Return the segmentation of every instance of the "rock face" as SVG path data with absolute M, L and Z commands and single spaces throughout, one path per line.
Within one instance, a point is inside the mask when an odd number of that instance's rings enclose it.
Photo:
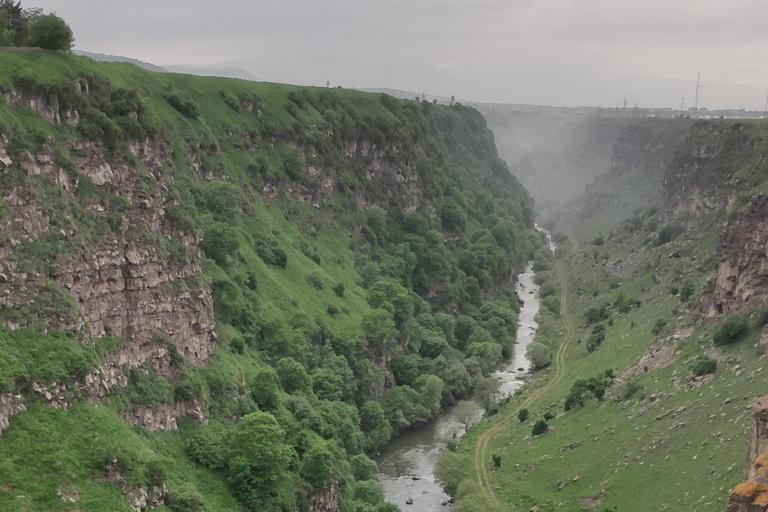
M 712 317 L 736 311 L 746 310 L 753 306 L 765 304 L 768 300 L 768 198 L 761 196 L 753 198 L 747 209 L 728 222 L 725 229 L 718 252 L 719 264 L 713 292 L 703 300 L 703 308 L 706 315 Z
M 338 483 L 333 483 L 327 489 L 320 491 L 316 491 L 310 494 L 308 498 L 308 509 L 312 512 L 339 512 L 339 492 Z
M 728 504 L 727 512 L 763 512 L 768 511 L 768 396 L 765 396 L 754 405 L 753 412 L 754 420 L 745 473 L 745 482 L 737 486 L 731 493 Z

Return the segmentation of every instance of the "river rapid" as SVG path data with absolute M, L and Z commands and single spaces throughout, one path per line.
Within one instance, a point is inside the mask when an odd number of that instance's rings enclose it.
M 445 446 L 445 440 L 455 434 L 459 436 L 464 434 L 464 425 L 457 420 L 454 408 L 449 408 L 428 423 L 405 432 L 390 442 L 375 459 L 379 468 L 379 479 L 384 488 L 386 501 L 399 505 L 404 512 L 429 512 L 450 509 L 449 497 L 435 481 L 434 468 L 441 451 Z M 536 275 L 530 262 L 525 270 L 519 274 L 515 290 L 521 301 L 518 330 L 513 354 L 492 377 L 500 381 L 499 400 L 511 395 L 523 385 L 532 365 L 525 356 L 527 348 L 533 339 L 538 327 L 535 318 L 540 306 L 539 288 L 534 281 Z

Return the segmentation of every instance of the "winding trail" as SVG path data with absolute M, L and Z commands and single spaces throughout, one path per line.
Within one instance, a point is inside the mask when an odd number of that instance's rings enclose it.
M 565 356 L 569 346 L 575 336 L 576 331 L 567 314 L 568 280 L 563 267 L 563 259 L 559 259 L 556 265 L 558 280 L 561 286 L 561 301 L 560 314 L 564 324 L 566 333 L 556 354 L 554 364 L 555 372 L 552 378 L 543 386 L 532 393 L 514 410 L 508 412 L 502 420 L 498 422 L 481 435 L 477 440 L 474 459 L 477 478 L 484 495 L 491 498 L 495 504 L 500 504 L 492 487 L 487 469 L 487 458 L 488 444 L 491 438 L 512 422 L 517 420 L 517 415 L 520 410 L 532 404 L 548 391 L 562 381 L 566 370 L 566 363 Z M 570 257 L 577 251 L 577 243 L 573 239 Z

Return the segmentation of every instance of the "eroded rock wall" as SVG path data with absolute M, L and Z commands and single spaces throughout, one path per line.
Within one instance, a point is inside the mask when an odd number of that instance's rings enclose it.
M 768 396 L 765 396 L 756 403 L 753 408 L 753 427 L 747 460 L 747 466 L 745 470 L 745 482 L 736 487 L 730 494 L 727 512 L 768 512 L 768 451 Z
M 713 291 L 704 298 L 703 308 L 707 316 L 713 317 L 733 312 L 744 311 L 768 303 L 768 198 L 760 196 L 753 198 L 744 211 L 732 217 L 726 224 L 718 252 L 719 265 Z

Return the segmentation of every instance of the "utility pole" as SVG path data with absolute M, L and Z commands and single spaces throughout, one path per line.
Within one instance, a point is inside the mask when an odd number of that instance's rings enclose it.
M 628 101 L 627 99 L 627 96 L 625 95 L 623 103 L 623 107 L 626 111 L 627 107 Z
M 766 101 L 764 111 L 764 115 L 763 120 L 768 119 L 768 91 L 766 91 Z
M 684 116 L 685 103 L 685 99 L 683 96 L 681 103 L 680 112 L 682 117 L 683 116 Z
M 696 94 L 695 96 L 694 109 L 697 113 L 698 111 L 699 90 L 703 87 L 700 83 L 700 73 L 697 77 Z

